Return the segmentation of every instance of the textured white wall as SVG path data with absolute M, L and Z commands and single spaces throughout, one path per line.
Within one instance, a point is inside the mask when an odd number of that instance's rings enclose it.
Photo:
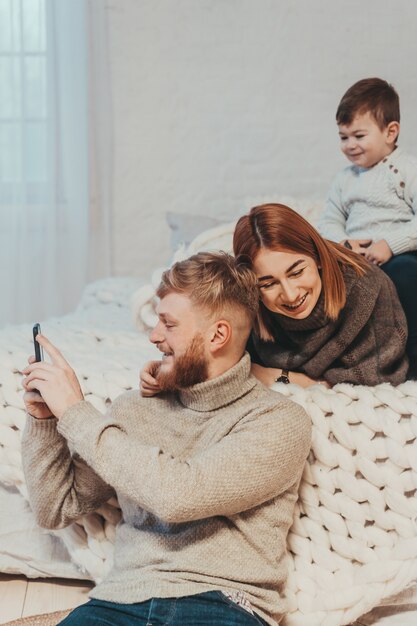
M 339 151 L 334 114 L 341 95 L 357 79 L 376 75 L 391 81 L 400 93 L 402 109 L 401 147 L 417 154 L 417 73 L 414 66 L 417 58 L 417 5 L 407 0 L 348 0 L 112 0 L 108 1 L 115 144 L 113 239 L 114 273 L 148 275 L 153 268 L 169 260 L 169 231 L 165 221 L 165 210 L 228 217 L 245 211 L 257 200 L 277 199 L 280 194 L 323 198 L 333 176 L 346 163 Z

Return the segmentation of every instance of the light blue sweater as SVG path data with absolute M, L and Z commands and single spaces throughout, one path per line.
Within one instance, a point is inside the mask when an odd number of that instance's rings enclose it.
M 398 147 L 395 151 L 371 168 L 363 168 L 353 165 L 346 168 L 339 173 L 333 183 L 318 227 L 321 234 L 328 239 L 339 242 L 348 239 L 371 239 L 376 242 L 384 238 L 394 255 L 417 249 L 417 157 L 405 154 Z

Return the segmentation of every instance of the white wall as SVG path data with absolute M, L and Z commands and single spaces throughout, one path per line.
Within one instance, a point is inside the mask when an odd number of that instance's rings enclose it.
M 417 154 L 417 71 L 416 4 L 407 0 L 198 0 L 107 0 L 110 38 L 115 148 L 113 235 L 114 274 L 148 275 L 153 268 L 169 260 L 169 232 L 165 222 L 165 210 L 230 217 L 249 209 L 256 201 L 276 200 L 281 195 L 324 197 L 332 177 L 345 163 L 339 151 L 334 115 L 339 99 L 350 84 L 364 77 L 379 76 L 393 83 L 400 93 L 402 109 L 401 147 Z

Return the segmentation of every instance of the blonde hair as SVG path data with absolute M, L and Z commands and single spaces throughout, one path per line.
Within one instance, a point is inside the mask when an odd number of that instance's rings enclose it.
M 156 292 L 158 297 L 162 298 L 171 292 L 186 294 L 194 304 L 205 309 L 212 314 L 223 314 L 235 311 L 237 306 L 246 316 L 251 326 L 257 314 L 259 306 L 259 293 L 256 276 L 245 264 L 240 263 L 231 255 L 224 252 L 201 252 L 177 263 L 163 273 L 160 284 Z

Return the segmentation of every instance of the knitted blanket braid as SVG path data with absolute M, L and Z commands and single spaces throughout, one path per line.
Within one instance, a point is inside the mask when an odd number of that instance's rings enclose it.
M 417 383 L 407 382 L 395 388 L 385 383 L 373 388 L 340 384 L 329 390 L 317 385 L 305 390 L 294 385 L 276 384 L 276 389 L 303 405 L 311 417 L 313 425 L 313 442 L 300 487 L 300 494 L 288 540 L 289 579 L 287 589 L 289 612 L 284 622 L 285 626 L 336 626 L 349 624 L 388 597 L 404 589 L 417 578 L 417 388 Z M 138 371 L 146 361 L 157 356 L 145 333 L 132 329 L 127 301 L 138 284 L 129 279 L 109 279 L 94 284 L 88 288 L 77 311 L 69 316 L 45 322 L 42 330 L 57 344 L 76 370 L 88 400 L 103 412 L 108 403 L 125 390 L 138 386 Z M 19 490 L 23 498 L 27 497 L 20 457 L 20 433 L 25 421 L 20 372 L 32 350 L 30 326 L 25 325 L 0 330 L 0 481 Z M 97 512 L 82 518 L 70 527 L 54 532 L 66 546 L 72 560 L 86 577 L 99 581 L 105 576 L 112 564 L 115 527 L 121 515 L 116 502 L 109 502 Z M 161 272 L 155 271 L 153 283 L 137 290 L 133 299 L 133 314 L 137 325 L 144 329 L 152 325 L 154 318 L 154 288 Z M 229 249 L 233 224 L 204 234 L 178 255 L 187 256 L 198 249 Z
M 282 393 L 286 393 L 305 407 L 313 422 L 313 439 L 311 453 L 305 468 L 293 524 L 288 539 L 290 554 L 290 573 L 287 591 L 291 611 L 285 623 L 289 626 L 313 624 L 330 626 L 350 623 L 389 596 L 401 590 L 417 577 L 417 500 L 415 496 L 417 487 L 417 383 L 408 382 L 396 388 L 386 384 L 371 388 L 339 384 L 330 391 L 318 386 L 305 390 L 293 385 L 276 385 Z

